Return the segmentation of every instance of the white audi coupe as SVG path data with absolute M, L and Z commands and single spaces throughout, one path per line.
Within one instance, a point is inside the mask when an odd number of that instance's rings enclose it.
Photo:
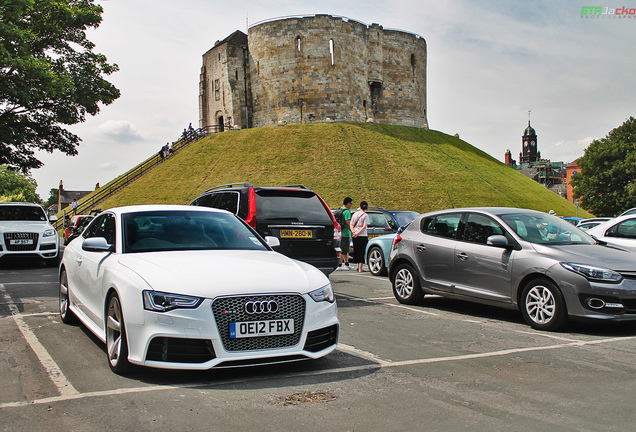
M 272 250 L 279 240 L 275 237 L 262 238 L 238 217 L 228 212 L 204 207 L 164 205 L 117 207 L 103 212 L 93 220 L 80 237 L 66 246 L 60 267 L 59 309 L 62 321 L 69 324 L 77 319 L 106 344 L 107 357 L 111 369 L 118 374 L 126 373 L 134 365 L 174 369 L 204 369 L 265 364 L 317 358 L 327 355 L 335 349 L 340 331 L 335 296 L 328 278 L 315 267 L 289 258 Z

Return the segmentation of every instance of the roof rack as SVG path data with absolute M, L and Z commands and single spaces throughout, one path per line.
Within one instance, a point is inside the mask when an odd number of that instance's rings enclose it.
M 225 188 L 242 187 L 252 187 L 252 184 L 251 184 L 247 182 L 236 182 L 238 183 L 233 183 L 216 186 L 208 189 L 204 192 L 208 192 L 213 190 Z
M 296 188 L 308 190 L 310 189 L 306 187 L 306 186 L 298 184 L 294 184 L 296 185 L 285 185 L 281 187 L 285 187 L 292 188 Z

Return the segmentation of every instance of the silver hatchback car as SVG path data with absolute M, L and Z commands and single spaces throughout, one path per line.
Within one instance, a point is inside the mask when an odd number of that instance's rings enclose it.
M 520 310 L 528 324 L 536 329 L 553 331 L 562 328 L 569 319 L 636 320 L 636 254 L 617 248 L 603 245 L 562 219 L 538 211 L 514 208 L 493 208 L 452 209 L 422 214 L 394 240 L 390 255 L 389 274 L 395 296 L 399 302 L 407 304 L 420 303 L 426 293 Z

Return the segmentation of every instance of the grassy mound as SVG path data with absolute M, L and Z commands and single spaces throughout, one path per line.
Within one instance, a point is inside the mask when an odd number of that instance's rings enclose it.
M 370 206 L 413 210 L 421 212 L 454 207 L 479 206 L 504 206 L 537 209 L 543 211 L 554 210 L 560 215 L 575 215 L 576 209 L 574 205 L 518 172 L 458 138 L 436 131 L 391 125 L 337 123 L 299 125 L 241 130 L 209 135 L 165 161 L 159 166 L 98 206 L 103 209 L 123 205 L 161 203 L 186 204 L 208 188 L 221 184 L 246 181 L 259 186 L 302 184 L 318 192 L 332 208 L 338 207 L 345 196 L 352 196 L 355 206 L 362 200 L 368 201 Z M 579 215 L 590 216 L 581 210 Z

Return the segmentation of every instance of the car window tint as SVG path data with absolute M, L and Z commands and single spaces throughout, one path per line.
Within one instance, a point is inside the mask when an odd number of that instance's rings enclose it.
M 238 214 L 239 202 L 240 194 L 237 192 L 225 192 L 220 194 L 218 201 L 214 207 L 221 209 L 226 210 L 234 214 Z
M 84 233 L 84 238 L 102 237 L 106 239 L 107 243 L 114 245 L 115 243 L 116 234 L 115 220 L 114 215 L 110 214 L 103 214 L 95 218 L 93 222 L 87 229 Z
M 487 244 L 487 238 L 493 235 L 505 235 L 505 233 L 501 226 L 492 219 L 484 215 L 472 213 L 469 213 L 465 224 L 463 236 L 464 241 L 482 244 Z
M 230 214 L 217 212 L 173 211 L 145 211 L 147 212 L 128 213 L 123 216 L 124 253 L 135 253 L 160 251 L 236 249 L 243 250 L 268 250 L 262 242 L 246 225 L 235 216 Z
M 606 234 L 607 237 L 612 237 L 627 238 L 636 239 L 636 219 L 631 219 L 622 222 L 614 226 L 607 231 Z
M 11 221 L 47 221 L 46 215 L 42 208 L 34 206 L 25 206 L 21 205 L 17 206 L 3 205 L 0 208 L 0 220 Z
M 398 226 L 397 225 L 393 219 L 389 214 L 383 213 L 384 219 L 385 217 L 386 224 L 392 228 L 393 230 L 397 230 Z
M 213 193 L 205 195 L 199 197 L 193 201 L 191 205 L 198 206 L 211 207 L 215 207 L 215 201 L 218 201 L 219 195 L 218 193 Z
M 461 213 L 452 213 L 450 214 L 446 214 L 434 216 L 428 218 L 424 218 L 422 221 L 421 229 L 423 233 L 438 236 L 450 238 L 455 238 L 461 217 Z
M 261 190 L 256 192 L 255 202 L 256 206 L 257 220 L 271 221 L 276 220 L 288 222 L 324 223 L 327 224 L 332 223 L 330 212 L 322 203 L 316 194 L 310 191 Z
M 368 212 L 369 218 L 369 227 L 378 228 L 384 228 L 388 225 L 386 220 L 383 214 L 381 213 L 376 213 Z

